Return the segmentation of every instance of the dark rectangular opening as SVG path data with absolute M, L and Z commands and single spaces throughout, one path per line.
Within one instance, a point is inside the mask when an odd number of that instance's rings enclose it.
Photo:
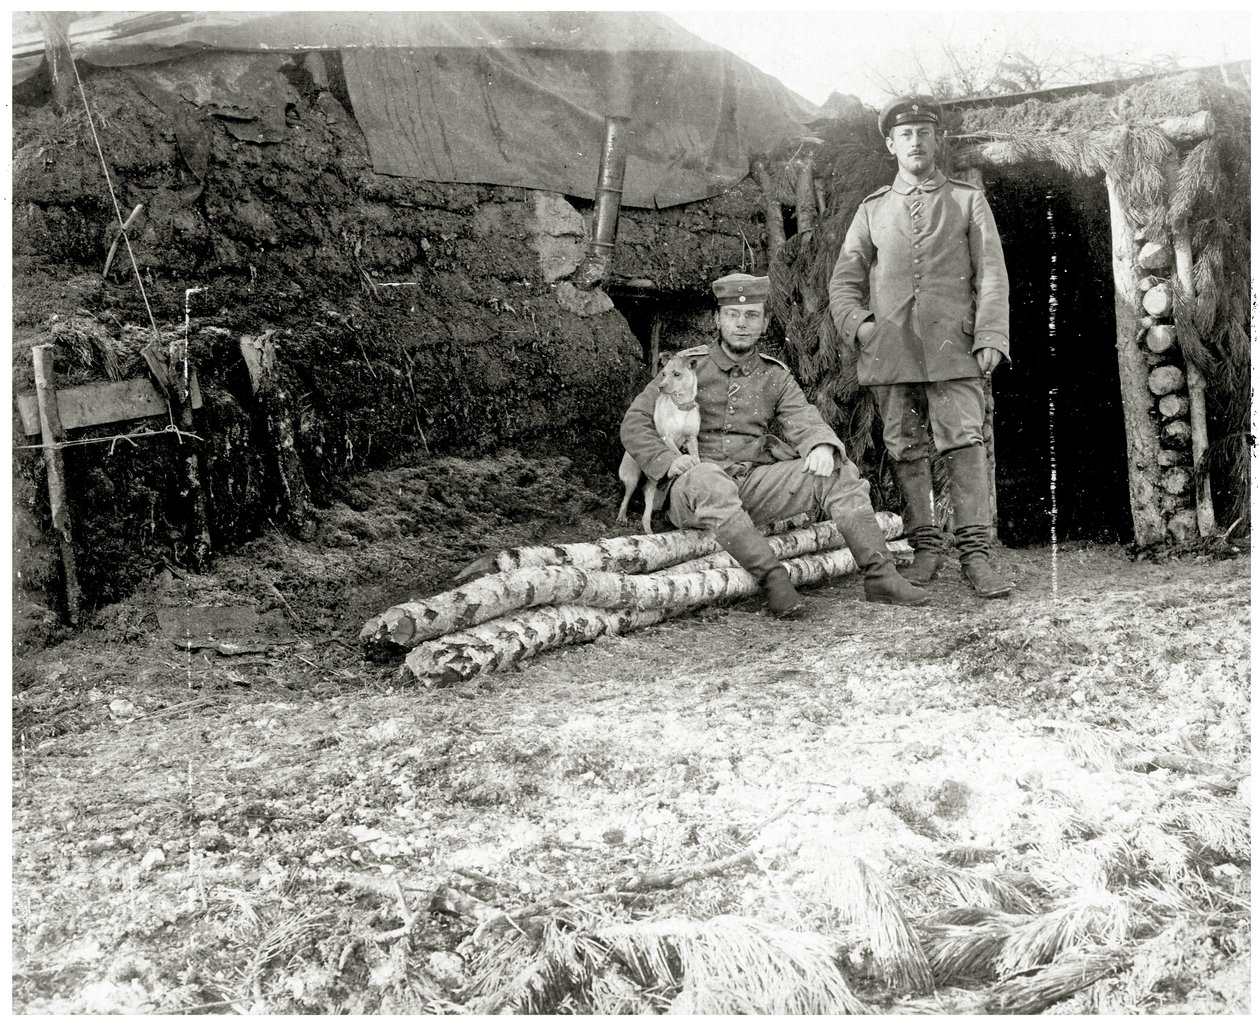
M 1126 446 L 1115 343 L 1115 315 L 1108 199 L 1103 181 L 1072 177 L 1056 169 L 1023 166 L 1003 172 L 991 172 L 986 190 L 1001 234 L 1011 288 L 1011 345 L 1013 361 L 994 374 L 994 428 L 997 463 L 998 535 L 1007 545 L 1048 544 L 1053 533 L 1058 541 L 1126 542 L 1132 539 Z

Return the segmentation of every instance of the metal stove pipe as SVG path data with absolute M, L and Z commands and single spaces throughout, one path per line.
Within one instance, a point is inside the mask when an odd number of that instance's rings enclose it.
M 604 137 L 600 160 L 591 235 L 586 255 L 572 277 L 573 285 L 588 292 L 599 286 L 605 278 L 615 250 L 615 241 L 624 182 L 629 136 L 629 117 L 609 117 L 605 119 Z

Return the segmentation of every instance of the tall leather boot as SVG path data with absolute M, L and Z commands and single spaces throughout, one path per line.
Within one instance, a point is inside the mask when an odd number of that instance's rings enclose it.
M 899 574 L 888 551 L 882 530 L 870 508 L 859 512 L 831 511 L 830 515 L 840 530 L 856 563 L 863 573 L 865 598 L 870 602 L 909 606 L 920 606 L 928 600 L 928 593 Z
M 898 570 L 901 576 L 915 585 L 923 586 L 935 579 L 943 562 L 945 547 L 942 530 L 936 525 L 932 497 L 932 481 L 930 460 L 925 458 L 894 462 L 894 473 L 906 503 L 904 519 L 906 534 L 914 553 L 912 566 Z
M 991 510 L 989 497 L 986 450 L 982 444 L 952 450 L 946 454 L 950 469 L 951 495 L 953 501 L 955 522 L 954 536 L 958 548 L 963 576 L 971 585 L 979 597 L 986 599 L 1004 597 L 1013 590 L 1013 584 L 997 574 L 989 563 L 989 540 L 991 528 Z
M 746 512 L 740 511 L 718 526 L 714 532 L 719 542 L 732 557 L 758 581 L 766 595 L 768 608 L 776 618 L 795 619 L 805 615 L 807 610 L 805 601 L 794 588 L 787 571 L 779 561 L 763 535 L 755 526 Z

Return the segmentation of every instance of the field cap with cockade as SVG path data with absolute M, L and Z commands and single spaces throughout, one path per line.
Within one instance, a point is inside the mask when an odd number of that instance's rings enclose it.
M 711 286 L 719 306 L 759 304 L 763 304 L 767 301 L 770 290 L 769 278 L 764 276 L 760 277 L 742 273 L 732 273 L 715 280 Z
M 939 104 L 930 96 L 916 95 L 900 96 L 893 100 L 882 109 L 879 115 L 878 124 L 881 135 L 887 136 L 894 127 L 903 124 L 921 122 L 929 122 L 939 126 L 942 121 L 943 111 Z

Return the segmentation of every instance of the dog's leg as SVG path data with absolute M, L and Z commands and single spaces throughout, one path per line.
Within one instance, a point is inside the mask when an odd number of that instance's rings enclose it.
M 644 486 L 644 511 L 642 521 L 645 534 L 652 534 L 651 521 L 657 488 L 657 481 L 649 477 Z
M 628 505 L 633 492 L 643 475 L 637 463 L 629 454 L 625 452 L 618 471 L 619 478 L 625 487 L 625 493 L 616 517 L 617 522 L 623 524 L 628 523 Z

